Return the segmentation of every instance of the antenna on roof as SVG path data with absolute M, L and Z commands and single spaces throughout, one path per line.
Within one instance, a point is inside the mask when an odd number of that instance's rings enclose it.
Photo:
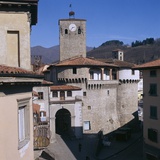
M 75 13 L 76 12 L 72 11 L 72 4 L 70 4 L 69 7 L 70 7 L 69 18 L 75 18 L 74 15 L 75 17 Z

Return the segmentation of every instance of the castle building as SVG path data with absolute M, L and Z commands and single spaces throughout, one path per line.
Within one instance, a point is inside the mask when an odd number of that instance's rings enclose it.
M 157 60 L 145 63 L 134 68 L 137 69 L 138 69 L 142 71 L 143 79 L 143 126 L 144 146 L 144 159 L 151 160 L 158 160 L 160 156 L 160 141 L 159 143 L 160 135 L 160 125 L 159 127 L 160 118 L 159 120 L 160 114 L 160 106 L 159 102 L 160 96 L 159 98 L 160 90 L 160 59 L 157 59 Z
M 120 127 L 128 124 L 136 119 L 137 103 L 138 99 L 137 98 L 138 83 L 139 77 L 138 75 L 139 71 L 136 71 L 136 75 L 132 70 L 133 64 L 130 67 L 129 63 L 125 66 L 112 63 L 108 63 L 92 58 L 86 58 L 86 20 L 80 19 L 70 18 L 68 19 L 59 19 L 59 29 L 60 51 L 60 62 L 50 65 L 50 66 L 45 74 L 45 77 L 56 85 L 69 85 L 81 88 L 82 92 L 82 106 L 80 107 L 82 110 L 82 116 L 78 118 L 76 114 L 72 112 L 71 107 L 66 107 L 66 105 L 55 105 L 53 108 L 50 104 L 50 114 L 52 123 L 55 124 L 56 115 L 58 111 L 54 108 L 64 108 L 66 113 L 70 112 L 70 118 L 72 122 L 76 117 L 81 125 L 79 131 L 83 133 L 97 133 L 102 129 L 104 134 L 106 134 L 115 130 Z M 123 57 L 123 52 L 118 52 L 121 56 L 119 61 L 124 64 Z M 51 130 L 51 132 L 55 132 L 55 130 Z M 127 74 L 124 73 L 127 71 Z

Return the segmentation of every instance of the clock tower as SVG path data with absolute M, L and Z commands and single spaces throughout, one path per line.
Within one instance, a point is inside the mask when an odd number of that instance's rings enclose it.
M 59 33 L 60 51 L 60 61 L 61 61 L 77 56 L 81 56 L 86 57 L 86 20 L 82 19 L 78 19 L 72 18 L 70 17 L 74 15 L 74 13 L 72 10 L 69 14 L 70 18 L 68 19 L 60 19 L 59 22 Z

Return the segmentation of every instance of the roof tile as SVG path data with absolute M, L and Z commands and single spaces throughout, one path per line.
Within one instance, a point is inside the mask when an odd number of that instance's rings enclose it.
M 55 65 L 56 66 L 100 66 L 117 67 L 116 65 L 102 62 L 94 59 L 93 58 L 79 57 L 75 57 L 62 61 Z
M 55 91 L 54 90 L 56 91 L 65 90 L 81 90 L 81 88 L 79 87 L 68 85 L 53 85 L 55 86 L 50 86 L 51 91 Z
M 139 65 L 138 65 L 135 67 L 133 68 L 137 69 L 141 69 L 154 68 L 160 68 L 160 59 L 159 59 L 149 62 Z

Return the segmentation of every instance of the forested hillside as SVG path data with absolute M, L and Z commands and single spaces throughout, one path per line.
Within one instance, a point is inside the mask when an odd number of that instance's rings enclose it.
M 117 40 L 113 41 L 108 41 L 104 43 L 100 46 L 97 48 L 95 48 L 87 53 L 88 58 L 89 57 L 102 58 L 112 58 L 112 51 L 116 49 L 120 49 L 124 51 L 124 60 L 130 62 L 137 64 L 138 64 L 154 60 L 160 58 L 160 39 L 149 41 L 148 43 L 145 41 L 149 39 L 147 37 L 147 39 L 141 42 L 142 41 L 137 41 L 132 43 L 133 46 L 128 46 L 123 44 L 123 42 Z

